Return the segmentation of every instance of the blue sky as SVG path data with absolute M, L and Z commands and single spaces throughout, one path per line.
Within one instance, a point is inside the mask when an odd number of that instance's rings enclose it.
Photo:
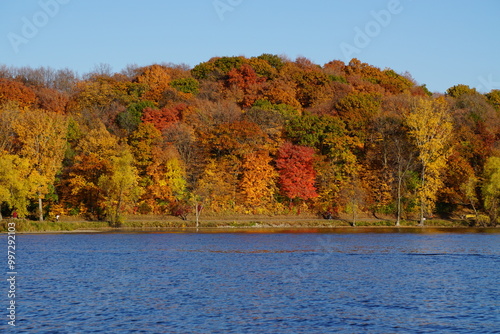
M 81 74 L 91 71 L 96 64 L 105 63 L 111 65 L 113 71 L 119 72 L 129 64 L 146 65 L 165 62 L 194 66 L 215 56 L 257 56 L 263 53 L 285 55 L 292 59 L 303 55 L 319 65 L 337 59 L 348 62 L 351 56 L 381 68 L 391 68 L 400 73 L 408 71 L 420 84 L 426 84 L 431 91 L 443 92 L 455 84 L 466 84 L 483 92 L 500 88 L 500 19 L 500 0 L 309 0 L 305 1 L 277 0 L 89 0 L 0 0 L 0 64 L 12 66 L 48 66 L 58 69 L 67 67 Z

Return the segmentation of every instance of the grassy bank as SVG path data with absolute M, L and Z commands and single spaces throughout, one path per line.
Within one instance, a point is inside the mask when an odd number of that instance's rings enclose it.
M 34 221 L 18 219 L 14 220 L 4 220 L 0 222 L 0 232 L 8 232 L 8 222 L 15 222 L 15 226 L 16 232 L 22 233 L 47 232 L 72 232 L 126 230 L 157 230 L 177 228 L 192 228 L 196 227 L 196 222 L 192 220 L 185 221 L 174 218 L 168 220 L 161 217 L 136 217 L 132 216 L 118 227 L 113 227 L 107 222 L 99 222 L 78 220 L 44 221 Z M 280 228 L 284 227 L 295 228 L 309 227 L 320 228 L 349 227 L 353 224 L 346 220 L 329 220 L 309 218 L 301 218 L 296 216 L 290 217 L 285 216 L 281 217 L 243 217 L 236 217 L 227 218 L 217 217 L 210 217 L 200 221 L 199 227 L 204 228 Z M 426 220 L 426 227 L 469 227 L 469 222 L 458 220 L 436 220 Z M 357 227 L 393 227 L 395 223 L 389 220 L 361 220 L 355 223 Z M 402 221 L 400 227 L 417 227 L 419 222 L 413 221 Z
M 109 223 L 105 222 L 93 222 L 89 221 L 75 222 L 67 222 L 61 221 L 57 222 L 51 221 L 34 221 L 19 219 L 13 219 L 9 220 L 2 220 L 0 223 L 0 232 L 7 232 L 9 227 L 8 222 L 15 222 L 15 228 L 16 232 L 66 232 L 80 230 L 97 230 L 110 229 Z

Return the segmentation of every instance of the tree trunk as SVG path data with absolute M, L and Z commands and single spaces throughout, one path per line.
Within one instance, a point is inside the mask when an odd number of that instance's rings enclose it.
M 357 206 L 353 205 L 353 220 L 352 225 L 353 227 L 356 226 L 356 216 Z
M 44 220 L 43 215 L 43 206 L 41 194 L 38 191 L 38 205 L 39 217 L 39 221 L 43 221 Z
M 420 215 L 420 221 L 419 226 L 424 226 L 425 219 L 424 215 L 425 209 L 425 167 L 425 164 L 422 169 L 422 185 L 421 196 Z
M 196 201 L 195 206 L 195 211 L 196 225 L 197 229 L 199 227 L 199 223 L 200 209 L 198 204 Z
M 396 226 L 400 226 L 401 212 L 401 197 L 402 177 L 402 172 L 400 166 L 398 169 L 398 180 L 397 199 L 397 215 Z
M 116 207 L 114 221 L 115 219 L 114 223 L 118 225 L 119 223 L 120 210 L 122 199 L 122 191 L 120 191 L 119 196 Z

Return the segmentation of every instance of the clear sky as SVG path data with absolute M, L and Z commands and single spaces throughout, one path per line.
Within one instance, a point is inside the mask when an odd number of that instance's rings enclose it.
M 443 92 L 455 84 L 465 84 L 484 92 L 500 88 L 500 0 L 219 0 L 0 0 L 0 65 L 17 66 L 69 68 L 81 74 L 89 72 L 98 64 L 105 63 L 111 65 L 112 71 L 119 72 L 129 64 L 148 65 L 155 63 L 184 63 L 192 67 L 215 56 L 257 56 L 263 53 L 285 55 L 292 59 L 303 56 L 320 65 L 336 59 L 347 62 L 353 57 L 381 68 L 391 68 L 400 73 L 408 71 L 419 84 L 426 84 L 431 91 Z

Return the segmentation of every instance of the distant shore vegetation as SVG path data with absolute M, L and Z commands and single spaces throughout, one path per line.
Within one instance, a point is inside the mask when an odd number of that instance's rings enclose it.
M 119 73 L 113 73 L 107 65 L 96 66 L 95 70 L 80 77 L 70 69 L 0 67 L 0 218 L 10 217 L 53 220 L 59 216 L 75 216 L 120 225 L 126 215 L 171 215 L 186 219 L 204 214 L 225 215 L 292 215 L 306 212 L 329 220 L 348 215 L 354 223 L 359 216 L 391 216 L 395 224 L 412 218 L 422 225 L 431 218 L 460 218 L 481 226 L 496 226 L 500 212 L 500 91 L 496 89 L 484 94 L 460 83 L 442 93 L 432 93 L 408 74 L 377 68 L 353 58 L 348 64 L 336 60 L 320 66 L 305 58 L 289 59 L 283 56 L 264 54 L 257 57 L 216 57 L 192 67 L 173 64 L 156 64 L 142 67 L 130 65 Z

